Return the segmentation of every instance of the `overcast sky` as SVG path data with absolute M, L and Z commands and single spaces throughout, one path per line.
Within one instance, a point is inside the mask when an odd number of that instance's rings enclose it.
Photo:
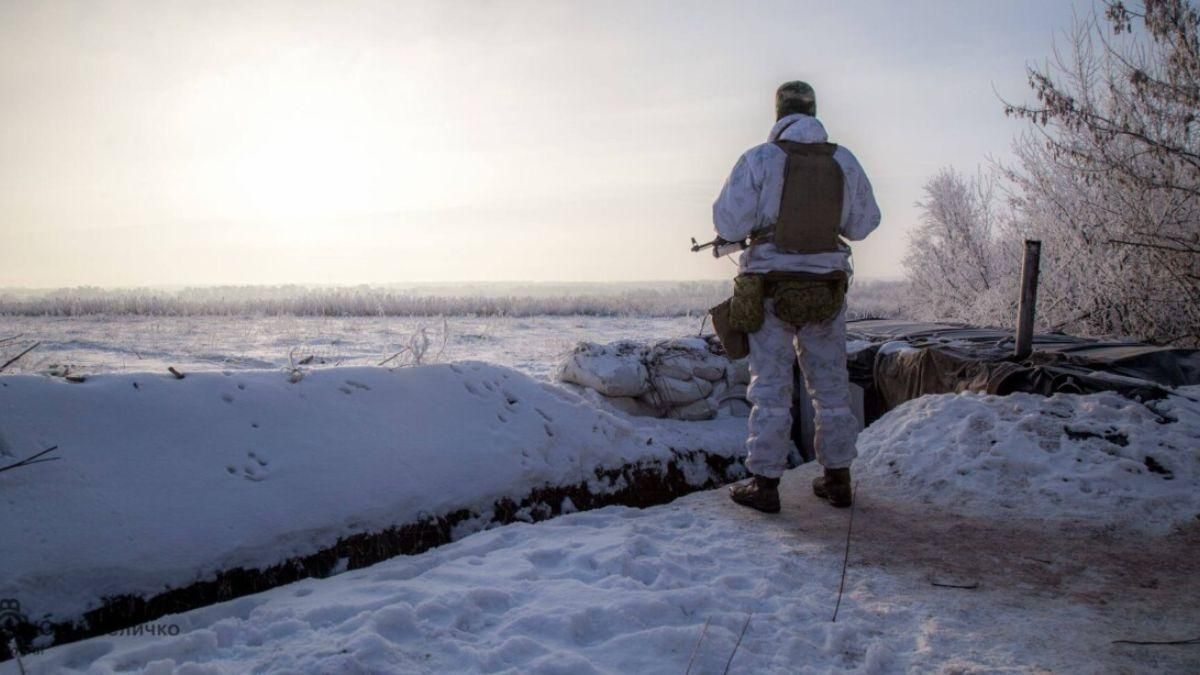
M 731 264 L 687 252 L 688 239 L 711 237 L 711 204 L 741 151 L 764 140 L 773 120 L 773 90 L 784 80 L 804 79 L 815 85 L 820 115 L 834 141 L 850 147 L 867 169 L 885 216 L 878 232 L 855 249 L 859 277 L 897 277 L 924 180 L 946 164 L 972 171 L 992 156 L 1003 159 L 1021 123 L 1004 118 L 997 95 L 1026 100 L 1025 64 L 1046 58 L 1056 32 L 1069 27 L 1073 11 L 1091 13 L 1090 2 L 1040 0 L 781 2 L 259 2 L 30 2 L 0 1 L 0 286 L 147 285 L 242 283 L 367 283 L 486 280 L 614 280 L 722 278 L 734 273 Z

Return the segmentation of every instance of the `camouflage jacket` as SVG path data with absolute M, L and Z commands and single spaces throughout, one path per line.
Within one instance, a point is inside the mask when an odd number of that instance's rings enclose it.
M 823 126 L 816 118 L 796 113 L 780 119 L 771 130 L 767 142 L 751 148 L 740 157 L 713 206 L 713 222 L 718 235 L 729 241 L 742 240 L 752 232 L 769 226 L 777 220 L 783 187 L 783 177 L 786 154 L 772 142 L 779 139 L 807 143 L 827 142 L 828 136 Z M 839 145 L 834 157 L 843 170 L 846 182 L 843 199 L 841 234 L 847 240 L 855 241 L 863 239 L 879 225 L 881 216 L 871 185 L 861 165 L 849 150 Z M 741 255 L 740 268 L 742 272 L 758 272 L 779 271 L 824 273 L 841 270 L 851 273 L 850 248 L 843 243 L 839 252 L 812 254 L 785 254 L 768 242 L 753 246 Z

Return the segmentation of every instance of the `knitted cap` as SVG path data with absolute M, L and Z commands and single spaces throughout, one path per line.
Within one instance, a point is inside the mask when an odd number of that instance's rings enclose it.
M 811 116 L 816 116 L 816 106 L 815 91 L 808 83 L 801 81 L 792 81 L 781 84 L 776 93 L 776 104 L 777 120 L 792 114 L 800 113 Z

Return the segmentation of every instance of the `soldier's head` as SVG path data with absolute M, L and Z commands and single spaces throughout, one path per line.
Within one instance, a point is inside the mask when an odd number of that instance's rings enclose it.
M 802 81 L 791 81 L 780 85 L 776 92 L 776 106 L 777 120 L 790 115 L 799 113 L 811 116 L 816 116 L 816 101 L 814 89 L 807 83 Z

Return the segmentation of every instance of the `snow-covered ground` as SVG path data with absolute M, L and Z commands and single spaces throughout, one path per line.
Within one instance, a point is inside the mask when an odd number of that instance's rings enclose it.
M 420 556 L 401 558 L 325 580 L 311 580 L 154 622 L 178 636 L 115 635 L 61 647 L 28 659 L 32 672 L 244 673 L 249 672 L 336 673 L 483 672 L 557 673 L 683 673 L 695 649 L 694 673 L 721 673 L 732 655 L 732 673 L 867 672 L 1193 672 L 1198 659 L 1191 646 L 1114 645 L 1115 640 L 1169 640 L 1195 637 L 1197 538 L 1153 542 L 1114 541 L 1104 533 L 1072 522 L 975 519 L 923 508 L 860 488 L 844 596 L 836 624 L 831 621 L 837 599 L 848 514 L 825 506 L 806 494 L 804 483 L 815 473 L 806 467 L 785 482 L 789 503 L 777 518 L 734 507 L 719 491 L 695 494 L 666 506 L 643 510 L 612 507 L 533 525 L 515 525 L 479 534 Z
M 1200 661 L 1197 645 L 1140 645 L 1123 642 L 1185 640 L 1198 637 L 1200 586 L 1195 564 L 1200 548 L 1197 506 L 1200 423 L 1200 387 L 1146 407 L 1108 395 L 1035 397 L 939 396 L 908 402 L 874 424 L 862 437 L 855 510 L 835 510 L 813 498 L 807 486 L 817 468 L 809 464 L 784 477 L 784 513 L 771 517 L 735 506 L 718 490 L 690 495 L 668 505 L 640 510 L 614 507 L 480 532 L 425 554 L 395 559 L 328 579 L 307 581 L 159 620 L 137 634 L 108 635 L 26 658 L 32 672 L 236 673 L 261 672 L 386 673 L 390 672 L 681 673 L 707 673 L 734 672 L 1195 672 Z M 835 624 L 834 614 L 851 517 L 853 524 L 843 600 Z
M 69 365 L 72 372 L 90 373 L 101 372 L 163 371 L 170 365 L 183 371 L 257 369 L 283 367 L 312 355 L 314 366 L 374 366 L 402 349 L 419 327 L 427 328 L 432 343 L 429 358 L 437 357 L 442 347 L 443 320 L 436 318 L 368 317 L 243 316 L 239 317 L 186 316 L 176 317 L 121 316 L 42 317 L 0 316 L 0 339 L 21 336 L 0 345 L 0 364 L 35 342 L 42 344 L 8 368 L 5 373 L 35 373 Z M 571 316 L 567 317 L 537 316 L 529 317 L 447 317 L 447 337 L 440 361 L 479 360 L 513 367 L 545 380 L 579 341 L 609 342 L 621 339 L 650 340 L 695 335 L 700 329 L 701 317 L 645 318 Z
M 1166 532 L 1177 526 L 1200 522 L 1200 386 L 1186 387 L 1163 400 L 1140 403 L 1110 392 L 1081 396 L 1059 394 L 1051 397 L 1020 393 L 1007 396 L 961 395 L 927 396 L 908 402 L 877 422 L 860 440 L 859 472 L 883 489 L 965 514 L 1073 518 L 1152 532 Z
M 499 498 L 521 499 L 536 487 L 587 484 L 594 495 L 623 487 L 599 478 L 595 470 L 673 460 L 672 449 L 692 449 L 727 457 L 740 453 L 745 420 L 725 418 L 703 423 L 620 417 L 601 410 L 575 394 L 507 368 L 475 361 L 397 369 L 370 367 L 317 369 L 296 379 L 277 371 L 195 372 L 179 380 L 166 373 L 99 374 L 79 383 L 36 375 L 0 376 L 0 465 L 56 445 L 59 459 L 0 474 L 5 513 L 0 522 L 0 598 L 17 598 L 29 615 L 54 621 L 75 620 L 105 597 L 129 594 L 144 596 L 214 578 L 215 573 L 236 568 L 260 569 L 323 550 L 349 535 L 374 532 L 465 509 L 484 517 Z M 684 477 L 697 486 L 711 478 L 701 464 Z

